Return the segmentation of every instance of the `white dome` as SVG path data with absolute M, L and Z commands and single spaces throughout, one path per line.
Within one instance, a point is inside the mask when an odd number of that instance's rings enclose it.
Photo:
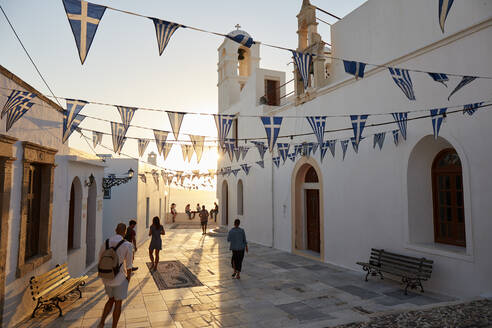
M 232 31 L 226 35 L 229 35 L 227 36 L 234 37 L 240 35 L 245 35 L 243 36 L 249 37 L 251 38 L 250 34 L 245 31 L 237 29 L 237 30 Z

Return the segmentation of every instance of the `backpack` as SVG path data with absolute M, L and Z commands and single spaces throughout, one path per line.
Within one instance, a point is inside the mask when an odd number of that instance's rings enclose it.
M 119 258 L 116 251 L 125 241 L 125 239 L 121 240 L 115 247 L 109 247 L 109 239 L 107 239 L 105 243 L 106 247 L 101 256 L 99 260 L 98 267 L 98 277 L 105 279 L 111 280 L 115 278 L 119 271 L 122 264 L 119 263 Z

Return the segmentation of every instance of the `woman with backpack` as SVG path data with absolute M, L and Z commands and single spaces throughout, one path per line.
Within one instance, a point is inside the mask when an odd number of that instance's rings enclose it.
M 159 260 L 159 252 L 162 248 L 162 242 L 161 235 L 165 235 L 164 227 L 160 223 L 160 219 L 156 215 L 153 219 L 153 223 L 149 230 L 149 236 L 151 236 L 151 241 L 149 247 L 149 255 L 152 266 L 149 270 L 156 270 Z M 155 250 L 155 258 L 153 254 Z

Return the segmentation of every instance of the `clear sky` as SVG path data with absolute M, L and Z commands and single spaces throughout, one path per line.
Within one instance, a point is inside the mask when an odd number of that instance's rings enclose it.
M 0 0 L 1 4 L 25 45 L 54 92 L 56 96 L 138 107 L 147 107 L 165 110 L 217 113 L 217 49 L 223 40 L 219 37 L 187 29 L 179 29 L 173 36 L 163 55 L 159 57 L 154 26 L 151 20 L 109 10 L 105 12 L 84 65 L 80 63 L 74 39 L 61 0 Z M 114 1 L 94 0 L 92 2 L 226 34 L 238 24 L 256 40 L 285 47 L 297 48 L 297 16 L 303 0 L 250 0 L 246 1 L 214 0 L 201 1 L 197 0 L 164 1 L 160 0 L 124 0 Z M 48 95 L 48 91 L 30 63 L 2 15 L 0 15 L 0 64 L 11 71 L 43 93 Z M 293 69 L 286 64 L 291 61 L 291 55 L 285 51 L 261 47 L 261 67 L 289 72 Z M 217 135 L 212 117 L 190 115 L 185 117 L 181 132 L 210 136 Z M 342 17 L 362 4 L 365 0 L 311 0 L 312 4 Z M 137 111 L 131 123 L 163 130 L 171 130 L 166 115 L 154 112 Z M 82 113 L 120 122 L 120 118 L 116 108 L 90 105 L 85 108 Z M 172 168 L 183 168 L 180 148 L 174 147 L 165 166 Z M 109 123 L 101 123 L 87 118 L 80 126 L 111 133 Z M 93 151 L 74 133 L 70 140 L 70 145 L 88 152 Z M 130 128 L 127 136 L 153 138 L 152 131 Z M 216 155 L 205 154 L 200 167 L 204 169 L 215 167 Z M 330 27 L 320 22 L 318 31 L 326 42 L 330 42 Z M 122 151 L 136 157 L 136 141 L 128 140 Z M 333 23 L 333 18 L 318 12 L 318 17 Z M 105 135 L 103 144 L 112 148 L 111 138 Z M 151 141 L 147 151 L 156 151 L 155 146 Z M 105 149 L 97 147 L 97 153 L 110 153 Z M 194 167 L 194 163 L 186 166 L 187 170 Z M 3 95 L 9 91 L 0 90 Z

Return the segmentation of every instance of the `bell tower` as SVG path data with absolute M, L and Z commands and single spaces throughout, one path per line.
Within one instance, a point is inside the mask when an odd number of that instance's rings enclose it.
M 249 48 L 247 41 L 251 36 L 246 32 L 240 29 L 241 26 L 235 25 L 236 29 L 228 34 L 218 49 L 218 78 L 219 100 L 219 113 L 229 108 L 230 106 L 239 101 L 240 94 L 247 81 L 251 75 L 259 66 L 259 44 L 253 43 Z

